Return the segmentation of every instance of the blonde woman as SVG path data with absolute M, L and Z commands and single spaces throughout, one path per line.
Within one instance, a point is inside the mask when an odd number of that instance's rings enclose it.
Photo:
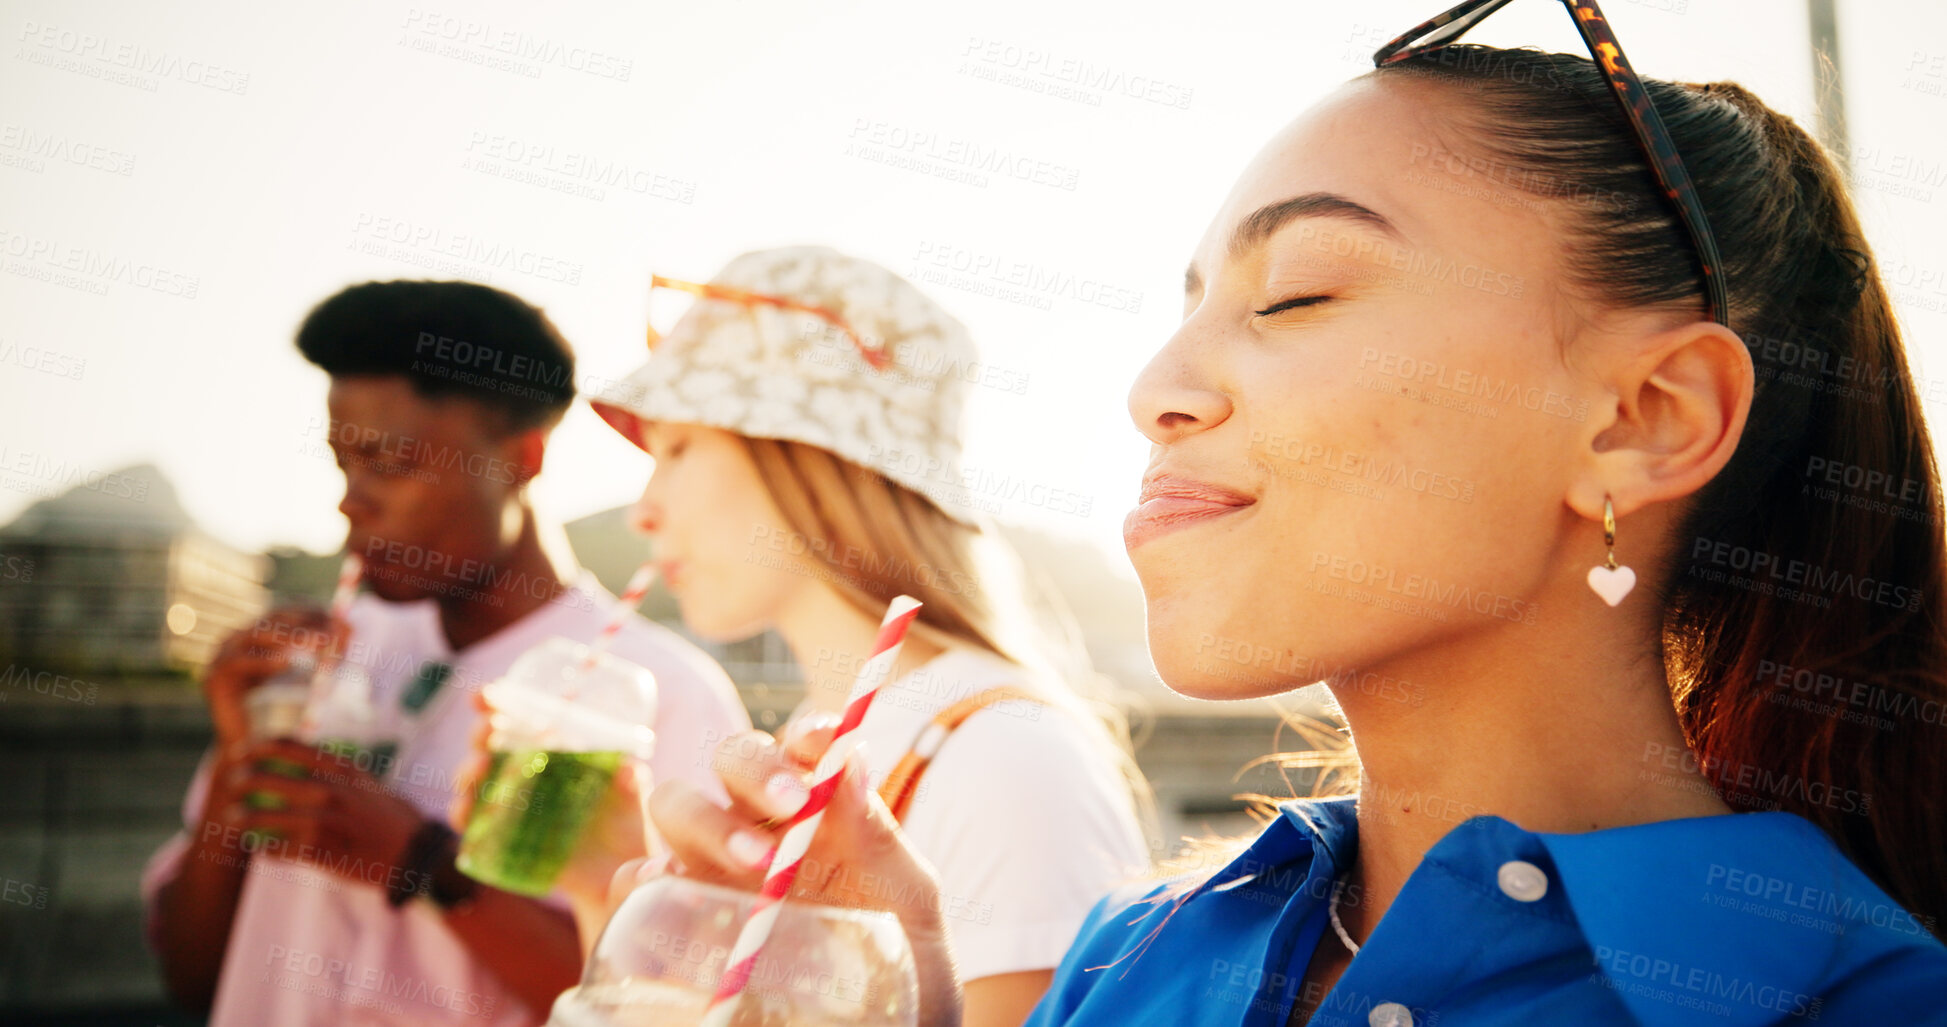
M 1086 670 L 1037 623 L 1011 552 L 972 516 L 970 498 L 959 490 L 960 419 L 967 379 L 980 365 L 966 330 L 909 282 L 880 266 L 821 247 L 746 253 L 705 285 L 658 278 L 655 285 L 699 296 L 643 367 L 593 402 L 600 416 L 656 459 L 653 475 L 633 511 L 635 526 L 654 537 L 661 580 L 678 600 L 686 626 L 707 639 L 725 643 L 775 629 L 803 672 L 807 696 L 786 730 L 799 737 L 835 723 L 889 600 L 904 592 L 925 603 L 887 686 L 858 730 L 865 739 L 869 776 L 937 876 L 966 991 L 968 1024 L 1018 1025 L 1039 998 L 1097 894 L 1148 866 L 1126 741 L 1070 685 L 1086 685 Z M 654 803 L 672 816 L 706 821 L 731 815 L 701 789 L 677 781 L 658 788 Z M 731 842 L 747 865 L 761 865 L 770 845 L 751 836 Z M 785 773 L 771 782 L 784 801 L 803 794 L 799 778 Z

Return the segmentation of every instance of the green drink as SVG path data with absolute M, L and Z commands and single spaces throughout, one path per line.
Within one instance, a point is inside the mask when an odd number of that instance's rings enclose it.
M 531 749 L 495 752 L 476 798 L 476 805 L 464 833 L 457 866 L 471 877 L 504 890 L 532 896 L 546 895 L 575 848 L 588 821 L 605 798 L 624 755 L 620 752 L 566 752 Z
M 311 653 L 300 651 L 293 654 L 287 669 L 246 693 L 243 704 L 247 720 L 247 737 L 252 742 L 297 736 L 311 693 L 311 679 L 316 663 Z M 257 771 L 300 780 L 310 779 L 308 766 L 278 757 L 270 757 L 258 761 L 254 767 Z M 287 807 L 281 795 L 269 791 L 251 790 L 241 797 L 242 804 L 250 810 L 279 811 Z M 251 851 L 267 842 L 284 839 L 282 832 L 267 830 L 253 830 L 246 833 L 244 843 Z
M 654 751 L 655 681 L 647 670 L 565 638 L 551 638 L 523 654 L 502 677 L 482 690 L 490 710 L 490 763 L 463 834 L 456 864 L 469 877 L 508 891 L 531 896 L 547 895 L 604 804 L 616 774 L 625 761 L 648 761 Z

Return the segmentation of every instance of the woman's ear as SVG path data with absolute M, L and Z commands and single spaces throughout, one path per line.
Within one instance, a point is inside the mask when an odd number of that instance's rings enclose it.
M 1755 372 L 1748 348 L 1739 336 L 1723 325 L 1698 320 L 1643 336 L 1633 345 L 1622 341 L 1608 351 L 1616 355 L 1600 375 L 1615 399 L 1605 409 L 1607 420 L 1589 440 L 1585 472 L 1572 484 L 1566 501 L 1580 515 L 1600 521 L 1605 494 L 1611 497 L 1618 517 L 1650 504 L 1678 500 L 1699 490 L 1723 469 L 1738 446 L 1753 397 Z

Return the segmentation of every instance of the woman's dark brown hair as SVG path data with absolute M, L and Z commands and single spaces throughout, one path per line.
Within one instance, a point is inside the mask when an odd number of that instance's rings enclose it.
M 1645 80 L 1649 93 L 1683 156 L 1717 239 L 1731 302 L 1729 326 L 1747 341 L 1758 375 L 1748 423 L 1729 466 L 1693 498 L 1672 545 L 1672 562 L 1662 596 L 1664 659 L 1678 712 L 1704 773 L 1737 810 L 1787 810 L 1820 825 L 1850 858 L 1937 935 L 1947 905 L 1947 651 L 1939 609 L 1947 597 L 1947 553 L 1939 478 L 1898 326 L 1837 164 L 1801 127 L 1734 83 L 1693 85 Z M 1552 204 L 1577 236 L 1565 271 L 1573 287 L 1602 303 L 1703 312 L 1699 262 L 1598 71 L 1585 57 L 1455 45 L 1372 74 L 1422 76 L 1461 87 L 1472 112 L 1460 129 L 1484 158 L 1471 170 Z

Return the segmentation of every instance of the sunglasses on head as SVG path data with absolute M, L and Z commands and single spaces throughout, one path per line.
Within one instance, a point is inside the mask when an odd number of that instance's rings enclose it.
M 777 309 L 797 311 L 819 318 L 843 333 L 869 365 L 883 371 L 889 364 L 889 359 L 883 348 L 869 347 L 844 318 L 832 310 L 784 297 L 747 291 L 710 283 L 698 283 L 653 275 L 651 281 L 651 296 L 656 288 L 665 288 L 692 294 L 703 299 L 736 303 L 748 307 L 768 306 Z M 653 349 L 662 336 L 651 323 L 647 330 L 648 346 Z
M 1727 325 L 1728 303 L 1717 246 L 1692 181 L 1674 143 L 1654 107 L 1640 77 L 1635 74 L 1595 0 L 1563 0 L 1589 50 L 1629 122 L 1658 183 L 1675 206 L 1701 264 L 1710 320 Z M 1444 48 L 1488 16 L 1505 6 L 1511 0 L 1467 0 L 1399 36 L 1374 53 L 1374 67 L 1384 67 Z

